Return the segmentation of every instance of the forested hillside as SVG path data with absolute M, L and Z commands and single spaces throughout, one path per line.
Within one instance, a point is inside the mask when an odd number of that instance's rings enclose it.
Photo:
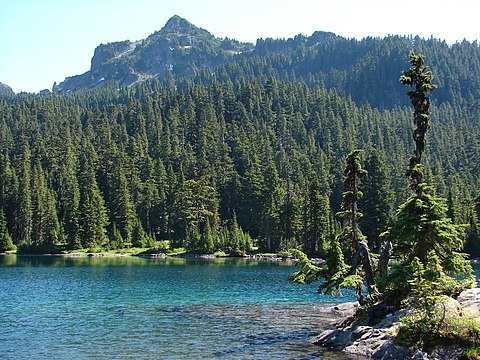
M 480 49 L 477 43 L 470 43 L 466 41 L 450 46 L 443 41 L 434 38 L 426 40 L 418 37 L 391 36 L 383 38 L 348 39 L 331 34 L 318 32 L 307 38 L 300 35 L 294 39 L 282 40 L 259 40 L 253 53 L 245 56 L 240 74 L 254 77 L 260 74 L 275 76 L 287 81 L 302 81 L 310 85 L 336 89 L 340 93 L 350 96 L 359 104 L 368 102 L 373 106 L 381 108 L 390 108 L 397 105 L 408 105 L 408 100 L 398 78 L 404 69 L 408 67 L 407 54 L 413 48 L 427 58 L 439 86 L 434 98 L 439 103 L 453 101 L 471 107 L 479 108 L 480 80 L 477 74 L 480 69 Z
M 364 149 L 363 162 L 369 175 L 360 187 L 364 194 L 362 227 L 372 249 L 378 246 L 378 236 L 395 216 L 394 209 L 406 199 L 407 180 L 404 175 L 411 148 L 412 120 L 404 90 L 398 82 L 400 70 L 408 67 L 407 58 L 412 39 L 393 37 L 382 39 L 349 40 L 322 33 L 311 37 L 286 40 L 259 40 L 254 51 L 241 61 L 220 66 L 214 73 L 203 71 L 191 77 L 168 75 L 162 80 L 149 81 L 127 88 L 107 85 L 95 91 L 82 91 L 70 94 L 21 94 L 0 98 L 0 248 L 42 252 L 63 249 L 112 249 L 153 246 L 155 241 L 169 240 L 172 247 L 183 247 L 192 252 L 243 254 L 256 246 L 267 252 L 297 247 L 311 255 L 322 256 L 328 248 L 332 236 L 340 225 L 335 215 L 341 208 L 345 154 L 356 148 Z M 480 51 L 478 45 L 465 42 L 451 47 L 436 40 L 414 39 L 414 46 L 430 60 L 440 88 L 433 99 L 432 120 L 435 124 L 428 136 L 428 149 L 425 155 L 426 177 L 448 201 L 453 222 L 468 224 L 467 250 L 474 256 L 480 255 L 479 221 L 480 215 L 480 116 L 478 104 L 480 85 Z M 305 46 L 316 36 L 321 37 L 314 48 Z
M 185 81 L 206 84 L 231 81 L 265 79 L 272 77 L 285 82 L 301 82 L 310 86 L 330 89 L 335 88 L 340 95 L 350 96 L 359 105 L 367 102 L 380 109 L 409 104 L 404 91 L 397 78 L 408 65 L 407 55 L 412 48 L 425 55 L 440 87 L 433 96 L 437 103 L 452 102 L 471 108 L 480 109 L 480 49 L 477 42 L 472 43 L 465 41 L 452 45 L 438 39 L 423 39 L 419 37 L 391 36 L 380 38 L 348 39 L 329 32 L 318 31 L 310 36 L 299 35 L 288 39 L 259 39 L 256 44 L 241 43 L 233 39 L 220 39 L 175 15 L 168 21 L 164 27 L 147 38 L 136 42 L 126 41 L 99 45 L 95 51 L 90 70 L 84 74 L 70 77 L 53 88 L 54 92 L 64 93 L 111 86 L 115 88 L 155 79 L 181 87 Z

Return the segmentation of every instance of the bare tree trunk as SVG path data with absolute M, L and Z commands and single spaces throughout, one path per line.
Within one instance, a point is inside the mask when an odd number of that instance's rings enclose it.
M 356 288 L 356 296 L 359 303 L 361 305 L 365 304 L 365 300 L 363 295 L 362 292 L 362 287 L 359 283 Z
M 373 295 L 374 290 L 375 292 L 374 286 L 375 282 L 374 281 L 374 274 L 373 265 L 369 249 L 367 244 L 363 241 L 358 241 L 358 250 L 362 263 L 365 274 L 366 281 L 369 294 Z
M 390 257 L 390 253 L 392 248 L 392 244 L 391 241 L 387 240 L 384 245 L 383 245 L 381 254 L 379 259 L 378 268 L 378 272 L 380 277 L 386 276 L 388 273 L 388 264 Z

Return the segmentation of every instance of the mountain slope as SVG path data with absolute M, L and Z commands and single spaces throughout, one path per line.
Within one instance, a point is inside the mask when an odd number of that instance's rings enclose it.
M 91 70 L 81 75 L 70 77 L 54 87 L 53 92 L 61 93 L 98 88 L 109 83 L 121 88 L 152 79 L 178 86 L 186 81 L 198 84 L 210 84 L 216 82 L 240 82 L 247 80 L 275 78 L 279 80 L 291 82 L 302 82 L 310 86 L 331 89 L 351 97 L 358 104 L 368 103 L 382 109 L 408 104 L 404 89 L 398 81 L 401 72 L 409 66 L 406 59 L 411 48 L 425 55 L 436 77 L 435 82 L 440 86 L 433 96 L 435 102 L 462 102 L 470 108 L 480 108 L 480 48 L 476 42 L 472 43 L 466 41 L 452 45 L 436 39 L 423 39 L 418 37 L 392 36 L 381 38 L 348 39 L 328 32 L 317 31 L 309 37 L 299 35 L 289 39 L 258 39 L 255 45 L 236 41 L 228 38 L 220 39 L 179 17 L 174 15 L 161 30 L 154 33 L 146 39 L 134 42 L 128 41 L 117 42 L 98 46 L 92 59 Z
M 236 54 L 253 49 L 253 45 L 240 43 L 229 39 L 218 39 L 205 30 L 198 28 L 179 16 L 173 16 L 162 29 L 151 35 L 146 39 L 134 42 L 128 41 L 115 42 L 106 45 L 102 44 L 96 48 L 91 64 L 91 70 L 81 75 L 71 77 L 54 87 L 54 92 L 64 92 L 75 91 L 87 88 L 95 88 L 105 82 L 112 81 L 121 86 L 127 86 L 153 78 L 164 78 L 169 72 L 179 76 L 191 76 L 203 69 L 213 70 L 217 65 Z

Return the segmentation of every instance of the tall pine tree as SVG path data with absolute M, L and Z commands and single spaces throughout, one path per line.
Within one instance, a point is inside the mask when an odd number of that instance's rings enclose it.
M 96 249 L 104 246 L 107 242 L 106 231 L 106 227 L 109 221 L 106 208 L 105 203 L 97 183 L 95 171 L 96 154 L 92 146 L 89 142 L 84 142 L 84 152 L 82 152 L 80 159 L 80 169 L 79 180 L 80 194 L 79 231 L 82 247 L 89 249 Z

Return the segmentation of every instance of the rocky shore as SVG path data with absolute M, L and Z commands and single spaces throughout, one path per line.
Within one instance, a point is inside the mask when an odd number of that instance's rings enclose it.
M 359 306 L 357 302 L 352 303 L 346 303 L 320 310 L 332 316 L 332 324 L 335 328 L 323 331 L 320 335 L 311 340 L 312 343 L 333 350 L 373 359 L 389 359 L 393 360 L 402 359 L 414 359 L 423 360 L 444 359 L 453 360 L 462 358 L 463 349 L 458 345 L 435 345 L 425 349 L 406 348 L 398 345 L 395 340 L 395 335 L 400 324 L 400 319 L 406 312 L 401 311 L 390 314 L 377 324 L 372 326 L 362 325 L 351 325 L 355 313 Z M 448 308 L 457 310 L 451 312 L 451 316 L 472 316 L 480 313 L 480 288 L 464 290 L 456 300 L 450 298 Z
M 193 259 L 204 259 L 209 260 L 219 258 L 213 254 L 184 253 L 176 255 L 168 255 L 164 253 L 102 253 L 78 252 L 76 253 L 55 253 L 33 254 L 22 254 L 29 256 L 51 256 L 74 257 L 125 257 L 132 256 L 146 258 L 160 258 L 173 257 Z M 259 261 L 276 262 L 298 262 L 298 259 L 291 257 L 284 257 L 273 255 L 263 255 L 249 255 L 241 257 L 242 258 Z M 323 263 L 324 259 L 313 259 L 315 264 Z M 0 253 L 0 255 L 12 255 L 10 254 L 19 255 L 15 253 Z

